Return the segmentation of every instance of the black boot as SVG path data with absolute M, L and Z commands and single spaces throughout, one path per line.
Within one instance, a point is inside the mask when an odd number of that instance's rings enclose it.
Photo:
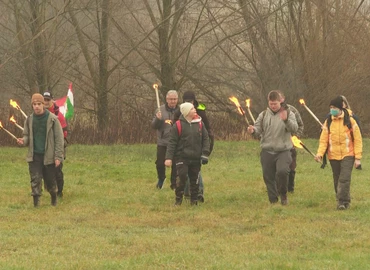
M 34 207 L 39 207 L 39 196 L 33 196 L 33 201 Z
M 295 182 L 295 173 L 297 172 L 293 171 L 290 171 L 289 175 L 288 186 L 288 192 L 292 193 L 294 192 Z
M 191 206 L 197 206 L 198 205 L 198 201 L 194 200 L 196 201 L 191 201 Z
M 51 194 L 51 204 L 52 206 L 56 206 L 57 204 L 57 194 Z
M 183 201 L 182 197 L 176 197 L 175 204 L 174 205 L 176 206 L 180 206 L 182 203 L 182 199 Z

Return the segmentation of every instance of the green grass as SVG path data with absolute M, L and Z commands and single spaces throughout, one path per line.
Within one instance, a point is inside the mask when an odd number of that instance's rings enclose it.
M 50 205 L 50 197 L 46 192 L 41 198 L 41 206 L 37 209 L 33 208 L 29 182 L 28 167 L 25 158 L 27 149 L 2 147 L 0 153 L 1 188 L 0 203 L 0 269 L 342 269 L 367 269 L 370 258 L 370 181 L 369 176 L 370 164 L 367 154 L 370 150 L 369 140 L 365 139 L 364 146 L 363 171 L 354 170 L 351 185 L 352 203 L 349 211 L 337 211 L 330 166 L 323 170 L 304 149 L 298 149 L 298 162 L 295 193 L 289 196 L 289 206 L 269 205 L 259 162 L 259 145 L 257 141 L 239 142 L 217 142 L 209 164 L 203 167 L 206 202 L 197 208 L 186 204 L 173 208 L 174 196 L 167 181 L 163 190 L 156 190 L 155 145 L 134 145 L 92 146 L 70 145 L 64 169 L 65 177 L 65 195 L 56 208 Z M 303 141 L 312 151 L 316 153 L 317 140 Z

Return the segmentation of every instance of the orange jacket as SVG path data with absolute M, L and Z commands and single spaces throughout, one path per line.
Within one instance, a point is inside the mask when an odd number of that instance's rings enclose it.
M 362 159 L 362 139 L 359 127 L 354 119 L 350 117 L 351 124 L 353 132 L 353 140 L 351 134 L 351 133 L 347 126 L 343 124 L 344 118 L 344 112 L 340 116 L 336 117 L 331 116 L 332 120 L 330 127 L 330 135 L 327 127 L 327 120 L 324 122 L 322 131 L 319 142 L 319 146 L 317 154 L 322 157 L 328 148 L 328 160 L 341 160 L 347 156 L 353 156 L 357 159 Z

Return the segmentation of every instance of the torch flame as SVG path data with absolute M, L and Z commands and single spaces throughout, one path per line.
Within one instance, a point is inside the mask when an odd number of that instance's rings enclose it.
M 156 84 L 153 84 L 153 88 L 157 90 L 158 88 L 158 84 L 154 83 Z
M 300 140 L 297 138 L 299 137 L 293 136 L 292 135 L 291 139 L 294 146 L 298 148 L 303 148 L 303 147 Z
M 0 128 L 3 128 L 3 126 L 0 120 Z
M 19 110 L 20 108 L 20 107 L 16 101 L 13 101 L 11 98 L 10 103 L 10 105 L 15 108 Z
M 242 109 L 238 100 L 236 97 L 232 96 L 233 97 L 229 97 L 229 100 L 233 102 L 236 106 L 238 110 L 238 112 L 242 115 L 246 114 L 245 113 L 243 109 Z
M 304 99 L 300 99 L 299 101 L 301 104 L 302 105 L 306 104 L 305 103 Z
M 16 121 L 14 117 L 15 116 L 11 116 L 11 118 L 9 120 L 14 123 L 16 123 Z
M 250 105 L 250 99 L 246 99 L 245 103 L 246 101 L 246 105 L 249 109 Z

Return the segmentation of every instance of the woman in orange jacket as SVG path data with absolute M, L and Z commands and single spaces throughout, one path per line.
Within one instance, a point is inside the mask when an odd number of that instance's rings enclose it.
M 354 163 L 356 168 L 362 157 L 362 138 L 360 130 L 355 120 L 350 115 L 347 110 L 343 106 L 343 100 L 341 96 L 338 96 L 330 102 L 330 111 L 331 117 L 326 120 L 323 125 L 323 129 L 320 138 L 318 150 L 314 160 L 321 161 L 323 156 L 327 151 L 328 158 L 333 172 L 334 188 L 336 195 L 338 210 L 344 210 L 349 208 L 351 200 L 350 195 L 350 187 L 352 170 Z

